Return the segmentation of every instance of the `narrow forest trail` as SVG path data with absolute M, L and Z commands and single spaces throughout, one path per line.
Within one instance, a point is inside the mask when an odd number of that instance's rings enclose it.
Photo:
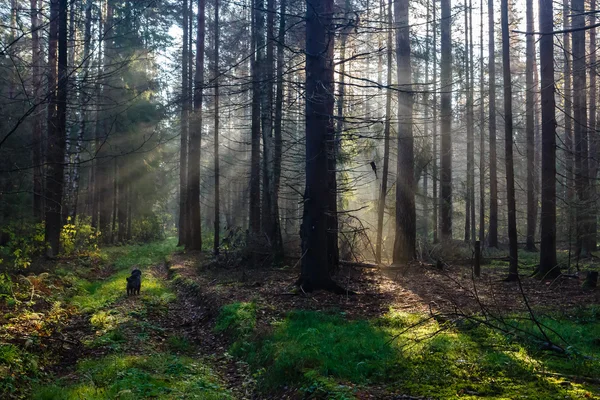
M 77 324 L 79 341 L 83 346 L 78 358 L 72 357 L 71 362 L 56 367 L 52 384 L 39 387 L 33 393 L 34 399 L 131 399 L 154 398 L 166 399 L 189 398 L 212 399 L 243 399 L 236 376 L 231 373 L 234 363 L 227 359 L 224 347 L 212 347 L 216 342 L 206 341 L 210 332 L 201 328 L 196 336 L 187 334 L 189 326 L 202 327 L 203 307 L 194 306 L 171 289 L 164 261 L 151 263 L 155 257 L 142 254 L 147 259 L 140 264 L 131 265 L 119 259 L 113 264 L 113 273 L 91 283 L 87 293 L 70 299 L 81 310 L 81 314 L 75 314 L 73 320 L 88 322 Z M 133 267 L 140 268 L 142 272 L 142 288 L 139 296 L 126 296 L 125 291 L 125 278 Z M 163 255 L 171 254 L 170 250 Z

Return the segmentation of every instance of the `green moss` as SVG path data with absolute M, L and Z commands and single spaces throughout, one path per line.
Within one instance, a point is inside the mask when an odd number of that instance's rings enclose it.
M 335 398 L 349 398 L 370 385 L 384 386 L 388 391 L 435 398 L 453 398 L 458 396 L 468 398 L 510 399 L 518 397 L 536 399 L 561 399 L 599 396 L 598 389 L 586 384 L 567 382 L 545 373 L 594 377 L 599 373 L 600 361 L 594 354 L 596 343 L 592 338 L 599 337 L 600 321 L 590 322 L 584 327 L 580 321 L 544 317 L 541 322 L 556 331 L 572 344 L 566 355 L 559 357 L 540 350 L 540 344 L 527 336 L 513 334 L 507 335 L 484 326 L 467 322 L 442 325 L 421 315 L 391 311 L 383 317 L 373 321 L 360 320 L 348 321 L 342 313 L 300 311 L 290 313 L 284 320 L 274 324 L 272 333 L 262 338 L 247 338 L 237 341 L 233 347 L 236 354 L 244 358 L 254 369 L 260 388 L 266 392 L 282 386 L 294 386 L 314 397 Z M 521 329 L 533 331 L 534 326 L 522 319 L 514 318 L 506 320 Z
M 215 332 L 220 333 L 225 332 L 230 336 L 236 340 L 242 339 L 252 332 L 256 325 L 256 314 L 257 308 L 255 303 L 243 302 L 239 302 L 223 306 L 218 316 L 214 329 Z
M 272 388 L 287 384 L 308 385 L 315 382 L 315 376 L 336 378 L 357 383 L 366 383 L 372 381 L 385 381 L 395 355 L 386 335 L 372 324 L 366 321 L 347 321 L 339 315 L 305 311 L 291 312 L 286 319 L 274 327 L 274 332 L 259 343 L 248 347 L 244 352 L 247 360 L 257 369 L 261 368 L 261 385 L 265 388 Z
M 189 398 L 214 399 L 228 399 L 232 397 L 221 384 L 215 373 L 197 360 L 166 354 L 157 354 L 150 356 L 111 356 L 98 360 L 86 360 L 78 364 L 77 374 L 80 378 L 78 383 L 72 384 L 64 382 L 45 387 L 40 387 L 34 392 L 33 399 L 40 400 L 50 399 L 57 400 L 72 400 L 85 398 L 91 400 L 116 399 L 139 399 L 150 398 L 173 399 Z

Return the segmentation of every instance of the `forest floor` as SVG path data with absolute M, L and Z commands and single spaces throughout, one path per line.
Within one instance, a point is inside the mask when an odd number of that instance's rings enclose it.
M 565 277 L 549 282 L 523 277 L 520 284 L 503 282 L 507 268 L 501 259 L 483 266 L 481 278 L 473 279 L 468 266 L 449 263 L 441 270 L 421 262 L 397 269 L 343 268 L 335 279 L 356 295 L 336 295 L 325 292 L 306 294 L 293 286 L 299 270 L 293 267 L 249 269 L 226 262 L 217 263 L 201 254 L 181 252 L 172 239 L 161 243 L 103 249 L 98 258 L 62 260 L 47 274 L 13 276 L 8 293 L 0 299 L 0 398 L 83 399 L 199 398 L 204 399 L 291 399 L 314 398 L 357 399 L 535 398 L 539 399 L 600 398 L 600 291 L 583 289 L 578 278 Z M 126 297 L 124 279 L 135 266 L 143 270 L 141 295 Z M 525 268 L 533 256 L 524 254 Z

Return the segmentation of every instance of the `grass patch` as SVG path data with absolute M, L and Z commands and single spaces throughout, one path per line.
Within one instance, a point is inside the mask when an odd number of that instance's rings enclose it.
M 214 329 L 215 332 L 220 333 L 226 333 L 235 340 L 241 339 L 253 332 L 256 326 L 256 314 L 257 308 L 255 303 L 249 302 L 237 302 L 222 307 L 217 319 Z
M 126 296 L 126 279 L 130 274 L 131 268 L 136 267 L 142 269 L 142 288 L 140 297 L 145 303 L 150 303 L 153 308 L 158 311 L 176 297 L 169 291 L 162 281 L 148 272 L 148 268 L 162 262 L 166 256 L 175 249 L 175 241 L 169 241 L 162 243 L 112 248 L 106 250 L 118 271 L 107 279 L 80 284 L 80 293 L 72 298 L 71 303 L 78 307 L 82 312 L 93 312 L 107 307 Z
M 54 385 L 39 388 L 34 391 L 33 400 L 74 400 L 84 399 L 88 400 L 121 399 L 141 399 L 150 398 L 173 399 L 189 398 L 214 399 L 231 399 L 229 392 L 221 385 L 217 376 L 208 368 L 196 360 L 167 354 L 157 354 L 149 356 L 111 356 L 98 360 L 89 360 L 78 363 L 77 374 L 80 380 L 76 383 L 68 382 L 60 382 Z
M 383 332 L 366 321 L 346 321 L 341 315 L 304 311 L 297 311 L 289 314 L 287 318 L 276 326 L 273 333 L 259 343 L 246 349 L 245 356 L 249 363 L 259 370 L 260 383 L 264 390 L 288 384 L 310 387 L 327 388 L 327 377 L 359 383 L 385 380 L 395 355 L 392 348 L 386 342 L 388 338 Z
M 580 319 L 567 320 L 544 317 L 541 322 L 554 329 L 570 343 L 568 354 L 560 356 L 542 351 L 540 345 L 514 333 L 506 334 L 467 322 L 456 325 L 440 326 L 436 321 L 428 321 L 406 330 L 421 320 L 423 316 L 392 311 L 383 317 L 372 321 L 361 320 L 347 321 L 342 313 L 303 311 L 291 312 L 284 320 L 274 325 L 272 333 L 262 338 L 256 338 L 244 346 L 239 346 L 239 339 L 232 348 L 254 368 L 260 389 L 266 391 L 291 385 L 311 396 L 327 398 L 351 398 L 367 385 L 382 385 L 390 391 L 434 398 L 451 398 L 455 397 L 501 399 L 521 398 L 538 399 L 593 398 L 600 395 L 599 389 L 583 382 L 561 379 L 559 375 L 600 376 L 600 362 L 596 338 L 600 337 L 600 321 L 588 319 L 583 326 Z M 508 320 L 516 327 L 534 332 L 534 326 L 522 319 Z M 236 315 L 237 305 L 228 315 Z

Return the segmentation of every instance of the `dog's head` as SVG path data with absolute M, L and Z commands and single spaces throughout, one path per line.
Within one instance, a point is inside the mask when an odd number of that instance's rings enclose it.
M 141 276 L 141 271 L 138 269 L 134 269 L 133 271 L 132 269 L 131 275 L 132 277 Z

